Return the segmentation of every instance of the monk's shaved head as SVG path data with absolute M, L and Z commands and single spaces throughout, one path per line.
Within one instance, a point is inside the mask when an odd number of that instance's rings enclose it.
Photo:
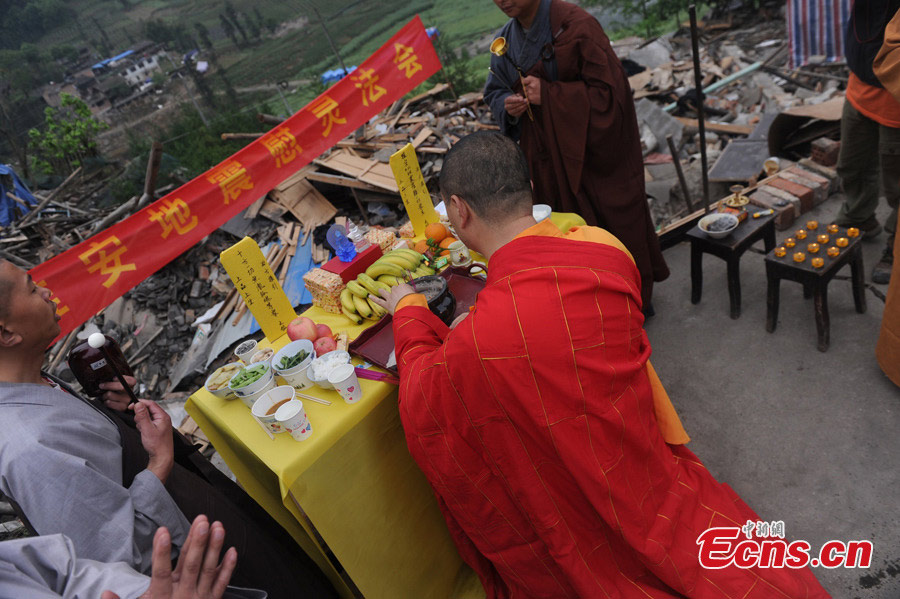
M 486 131 L 472 134 L 459 140 L 445 156 L 439 179 L 440 190 L 446 202 L 454 194 L 467 202 L 479 218 L 493 222 L 530 214 L 532 203 L 532 189 L 526 157 L 516 143 L 498 132 Z

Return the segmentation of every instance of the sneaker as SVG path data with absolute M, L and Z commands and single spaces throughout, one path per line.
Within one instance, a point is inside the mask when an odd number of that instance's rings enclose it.
M 871 216 L 862 223 L 855 225 L 847 225 L 850 226 L 855 226 L 860 229 L 863 238 L 866 239 L 873 238 L 881 233 L 882 227 L 875 216 Z
M 872 282 L 879 284 L 886 284 L 890 281 L 893 264 L 893 254 L 894 236 L 892 235 L 889 239 L 882 256 L 878 263 L 874 267 L 872 273 Z

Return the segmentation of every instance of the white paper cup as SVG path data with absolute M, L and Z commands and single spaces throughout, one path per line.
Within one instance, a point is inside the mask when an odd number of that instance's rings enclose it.
M 451 243 L 449 247 L 451 264 L 455 266 L 466 266 L 472 262 L 468 249 L 462 241 L 456 241 Z
M 285 429 L 276 421 L 275 412 L 270 409 L 281 402 L 287 402 L 295 398 L 295 392 L 294 388 L 288 385 L 277 387 L 262 394 L 254 403 L 251 412 L 271 433 L 282 433 Z M 268 414 L 271 410 L 272 414 Z
M 245 364 L 250 365 L 250 359 L 257 350 L 258 343 L 254 340 L 249 340 L 241 343 L 234 349 L 234 355 Z
M 312 433 L 312 428 L 302 403 L 299 399 L 294 399 L 281 406 L 275 414 L 276 422 L 296 440 L 302 441 L 310 437 Z
M 359 381 L 353 366 L 349 364 L 336 367 L 329 375 L 328 380 L 334 387 L 345 401 L 349 404 L 355 403 L 361 399 L 362 395 Z

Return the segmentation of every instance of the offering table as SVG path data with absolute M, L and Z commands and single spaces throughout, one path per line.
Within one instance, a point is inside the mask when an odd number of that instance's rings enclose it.
M 483 589 L 472 571 L 463 564 L 450 537 L 432 489 L 409 454 L 399 419 L 397 386 L 361 378 L 363 399 L 349 406 L 336 392 L 313 387 L 301 392 L 333 402 L 328 406 L 301 399 L 314 429 L 311 437 L 300 443 L 287 434 L 277 434 L 272 441 L 241 401 L 219 399 L 202 388 L 191 396 L 185 406 L 250 496 L 282 525 L 327 574 L 344 598 L 359 596 L 369 599 L 407 597 L 425 598 L 484 597 Z M 311 307 L 304 315 L 337 331 L 345 330 L 353 339 L 372 322 L 356 327 L 347 318 Z M 285 335 L 269 344 L 277 350 L 289 341 Z M 340 573 L 330 557 L 331 553 L 343 569 Z

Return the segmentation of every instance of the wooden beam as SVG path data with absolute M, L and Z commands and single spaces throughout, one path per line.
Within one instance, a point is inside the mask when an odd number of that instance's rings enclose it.
M 749 135 L 753 130 L 753 126 L 737 125 L 707 121 L 704 123 L 706 129 L 714 132 L 723 133 L 734 135 Z M 699 125 L 698 120 L 684 117 L 674 117 L 686 127 L 690 129 L 698 129 Z

